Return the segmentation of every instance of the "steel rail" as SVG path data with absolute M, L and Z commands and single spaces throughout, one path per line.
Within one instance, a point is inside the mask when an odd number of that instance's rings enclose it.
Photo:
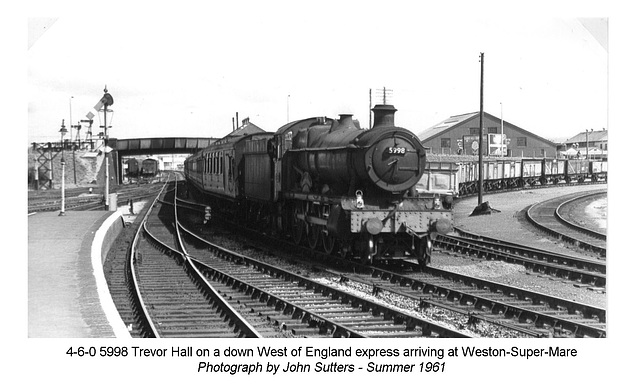
M 232 321 L 236 328 L 240 330 L 244 337 L 262 338 L 262 335 L 234 308 L 213 288 L 207 279 L 197 267 L 192 258 L 188 253 L 181 234 L 180 229 L 184 229 L 178 220 L 178 210 L 177 195 L 174 193 L 174 219 L 176 227 L 176 234 L 183 258 L 188 263 L 190 268 L 187 271 L 193 281 L 201 284 L 200 291 L 205 293 L 205 297 L 218 306 L 218 311 Z M 176 193 L 177 191 L 177 181 L 176 183 Z
M 566 226 L 574 229 L 578 231 L 586 234 L 597 239 L 606 241 L 607 237 L 606 233 L 603 233 L 580 225 L 574 222 L 567 219 L 560 213 L 564 206 L 580 200 L 600 195 L 605 195 L 608 193 L 605 191 L 595 192 L 586 194 L 582 196 L 576 197 L 562 203 L 558 206 L 555 212 L 555 217 L 562 223 Z
M 558 277 L 563 277 L 573 281 L 590 284 L 600 287 L 605 287 L 606 283 L 606 265 L 598 261 L 551 254 L 536 254 L 536 258 L 523 256 L 522 252 L 517 252 L 513 253 L 516 247 L 511 246 L 509 251 L 505 251 L 486 246 L 481 242 L 453 236 L 443 235 L 438 235 L 436 242 L 438 246 L 448 250 L 454 250 L 457 248 L 462 248 L 477 253 L 478 257 L 483 257 L 489 260 L 499 260 L 508 262 L 521 264 L 528 268 L 537 272 L 541 272 Z
M 161 194 L 169 183 L 167 179 L 163 187 L 157 195 L 153 203 L 146 212 L 130 246 L 130 252 L 128 261 L 125 265 L 127 268 L 125 274 L 132 293 L 132 299 L 134 312 L 137 316 L 137 320 L 145 337 L 159 337 L 159 333 L 154 324 L 151 316 L 148 312 L 140 288 L 140 283 L 138 283 L 135 265 L 137 256 L 137 248 L 142 231 L 148 233 L 146 226 L 147 220 L 151 213 Z
M 541 230 L 555 237 L 564 241 L 576 244 L 584 249 L 588 249 L 597 253 L 604 257 L 606 254 L 606 248 L 601 247 L 584 240 L 581 240 L 545 225 L 541 222 L 535 219 L 533 211 L 543 207 L 543 205 L 547 204 L 554 199 L 531 205 L 526 211 L 526 218 L 535 226 Z M 555 210 L 554 212 L 554 218 L 555 216 Z M 560 222 L 555 224 L 561 224 Z
M 606 336 L 606 331 L 600 328 L 566 319 L 548 315 L 543 313 L 484 297 L 480 294 L 466 292 L 442 285 L 434 284 L 422 279 L 413 278 L 379 268 L 371 267 L 371 276 L 376 277 L 402 287 L 408 287 L 416 291 L 441 297 L 451 302 L 457 302 L 462 305 L 471 305 L 478 310 L 487 309 L 496 314 L 500 313 L 524 320 L 530 320 L 539 325 L 545 325 L 562 328 L 571 331 L 578 336 L 601 337 Z M 606 310 L 585 304 L 579 303 L 537 292 L 516 288 L 500 283 L 468 276 L 436 268 L 427 267 L 425 273 L 471 286 L 475 289 L 485 289 L 493 293 L 500 293 L 507 297 L 513 297 L 519 300 L 528 300 L 534 305 L 545 303 L 552 309 L 565 308 L 569 314 L 579 313 L 586 319 L 596 317 L 600 323 L 606 323 Z M 430 307 L 430 302 L 426 299 L 421 299 L 421 307 Z

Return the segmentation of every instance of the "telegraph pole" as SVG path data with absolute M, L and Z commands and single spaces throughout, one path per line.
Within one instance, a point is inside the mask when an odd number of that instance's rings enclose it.
M 479 133 L 479 169 L 478 192 L 478 205 L 481 205 L 483 201 L 482 195 L 483 191 L 483 83 L 484 53 L 480 53 L 481 70 L 480 83 L 480 109 L 479 126 L 480 124 Z
M 371 129 L 372 125 L 372 91 L 373 90 L 369 89 L 369 129 Z
M 504 151 L 504 146 L 505 142 L 504 137 L 503 108 L 503 106 L 502 102 L 500 102 L 501 110 L 501 130 L 500 151 L 501 157 L 504 157 L 505 156 Z

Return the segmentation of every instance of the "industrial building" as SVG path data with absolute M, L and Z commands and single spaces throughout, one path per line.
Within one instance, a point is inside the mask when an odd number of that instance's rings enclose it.
M 553 142 L 485 112 L 483 118 L 483 142 L 484 154 L 493 156 L 538 157 L 557 158 L 557 145 Z M 449 154 L 474 155 L 478 154 L 479 142 L 480 112 L 452 116 L 441 122 L 419 133 L 418 136 L 428 153 L 439 154 Z
M 608 134 L 607 130 L 603 128 L 601 131 L 594 131 L 593 129 L 582 132 L 568 139 L 558 146 L 558 154 L 567 158 L 584 158 L 606 160 L 608 157 Z

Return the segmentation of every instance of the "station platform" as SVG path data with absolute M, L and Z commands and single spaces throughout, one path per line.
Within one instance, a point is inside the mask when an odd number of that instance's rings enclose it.
M 124 227 L 124 221 L 121 212 L 99 212 L 67 211 L 64 216 L 59 216 L 58 212 L 45 212 L 32 214 L 28 218 L 28 338 L 131 338 L 112 301 L 102 269 L 104 259 L 112 244 Z

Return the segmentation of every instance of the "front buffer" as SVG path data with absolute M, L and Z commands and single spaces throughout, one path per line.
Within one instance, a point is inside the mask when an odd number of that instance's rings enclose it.
M 441 233 L 446 234 L 452 230 L 452 212 L 437 207 L 437 201 L 430 198 L 406 198 L 399 202 L 387 205 L 372 202 L 366 203 L 361 194 L 354 199 L 343 199 L 340 204 L 332 207 L 327 223 L 328 234 L 335 237 L 340 241 L 340 255 L 358 257 L 369 264 L 375 261 L 416 258 L 421 265 L 429 264 L 431 257 L 432 241 L 435 237 L 435 233 Z

